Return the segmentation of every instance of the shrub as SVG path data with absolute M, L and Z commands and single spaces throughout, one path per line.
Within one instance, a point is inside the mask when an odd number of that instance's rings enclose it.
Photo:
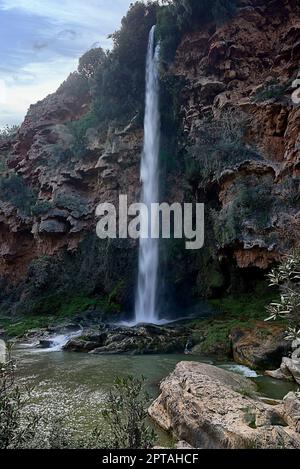
M 269 316 L 267 321 L 272 320 L 283 319 L 287 321 L 289 329 L 288 332 L 288 338 L 292 340 L 300 337 L 300 254 L 296 252 L 286 256 L 277 268 L 273 269 L 268 275 L 271 287 L 278 287 L 280 292 L 280 301 L 270 303 L 267 308 Z
M 147 449 L 153 447 L 156 439 L 154 431 L 150 429 L 147 423 L 147 408 L 149 404 L 149 396 L 143 390 L 144 379 L 139 379 L 129 375 L 128 377 L 116 379 L 114 391 L 109 393 L 106 409 L 103 413 L 106 422 L 108 439 L 105 443 L 105 447 L 116 449 Z
M 121 28 L 110 36 L 114 45 L 113 49 L 107 56 L 105 67 L 99 67 L 95 75 L 92 87 L 92 93 L 94 100 L 94 107 L 98 117 L 99 121 L 106 120 L 117 120 L 123 122 L 127 121 L 138 113 L 143 113 L 144 105 L 145 83 L 145 69 L 146 55 L 149 32 L 151 28 L 156 22 L 156 16 L 157 2 L 148 2 L 146 3 L 138 1 L 130 5 L 128 13 L 122 20 Z
M 246 227 L 245 222 L 250 220 L 254 225 L 260 229 L 265 228 L 269 219 L 272 202 L 272 197 L 268 187 L 256 185 L 248 185 L 247 182 L 240 182 L 233 188 L 232 201 L 225 206 L 221 211 L 211 210 L 216 239 L 221 246 L 229 244 L 239 239 L 243 231 Z
M 106 54 L 100 46 L 99 48 L 94 48 L 85 53 L 79 60 L 79 64 L 78 69 L 79 74 L 86 79 L 90 79 L 94 77 L 99 68 L 104 66 L 106 61 Z
M 188 150 L 186 158 L 186 175 L 189 180 L 191 172 L 193 178 L 197 177 L 197 173 L 203 187 L 209 182 L 218 178 L 224 169 L 229 169 L 246 160 L 260 159 L 260 155 L 251 147 L 244 142 L 244 136 L 247 124 L 246 117 L 232 111 L 228 111 L 223 113 L 218 121 L 207 119 L 203 121 L 198 131 L 196 143 Z
M 31 210 L 31 214 L 34 216 L 39 216 L 47 214 L 53 207 L 53 203 L 49 201 L 45 200 L 38 200 L 32 208 Z
M 88 94 L 90 90 L 88 81 L 84 75 L 81 75 L 77 72 L 72 72 L 69 76 L 60 86 L 57 91 L 58 94 L 65 94 L 81 98 Z
M 27 404 L 30 395 L 28 390 L 17 385 L 15 378 L 15 365 L 9 356 L 7 363 L 1 365 L 0 370 L 0 449 L 13 449 L 27 447 L 34 438 L 38 430 L 39 419 L 37 415 L 30 415 L 24 416 L 22 412 Z
M 0 145 L 4 143 L 5 143 L 18 132 L 19 128 L 19 126 L 15 125 L 11 126 L 7 126 L 2 129 L 0 129 Z
M 259 87 L 259 88 L 254 94 L 251 98 L 252 101 L 257 102 L 262 102 L 273 99 L 277 100 L 284 96 L 284 95 L 289 88 L 292 82 L 292 80 L 287 83 L 280 83 L 275 77 L 267 83 Z
M 73 155 L 80 158 L 85 156 L 87 153 L 87 148 L 88 144 L 87 137 L 87 131 L 92 128 L 96 128 L 98 131 L 100 127 L 105 131 L 105 126 L 101 125 L 101 121 L 100 121 L 94 104 L 93 103 L 91 110 L 86 114 L 78 120 L 72 122 L 68 125 L 70 130 L 73 137 L 72 143 L 70 146 L 70 150 Z
M 62 194 L 58 194 L 54 199 L 54 205 L 69 210 L 74 218 L 80 218 L 89 214 L 89 209 L 87 200 L 83 198 L 78 194 L 66 195 Z
M 162 59 L 167 63 L 173 60 L 176 50 L 183 35 L 186 31 L 190 31 L 210 21 L 217 22 L 222 22 L 227 20 L 234 14 L 237 4 L 236 0 L 172 0 L 164 2 L 168 4 L 158 12 L 158 34 L 161 44 Z
M 36 202 L 36 195 L 33 190 L 25 181 L 22 177 L 15 174 L 10 174 L 9 176 L 0 179 L 0 198 L 10 203 L 16 207 L 22 215 L 30 215 L 32 208 Z
M 283 180 L 279 186 L 280 190 L 280 197 L 289 205 L 294 208 L 296 208 L 300 202 L 300 179 L 299 175 L 294 177 L 288 177 L 284 180 Z

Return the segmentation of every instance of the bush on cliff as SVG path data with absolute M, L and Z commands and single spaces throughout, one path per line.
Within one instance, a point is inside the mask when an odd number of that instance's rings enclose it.
M 5 143 L 14 136 L 15 136 L 19 128 L 19 126 L 15 125 L 10 126 L 6 125 L 3 129 L 0 129 L 0 145 Z
M 188 180 L 197 177 L 201 182 L 201 186 L 205 187 L 208 183 L 218 179 L 221 174 L 224 170 L 232 168 L 240 162 L 260 159 L 260 156 L 256 149 L 245 143 L 245 136 L 247 128 L 247 118 L 242 114 L 231 111 L 225 111 L 217 121 L 208 118 L 203 120 L 197 131 L 195 144 L 187 150 L 186 163 L 186 175 Z
M 0 197 L 3 201 L 8 202 L 15 206 L 19 210 L 21 214 L 26 215 L 30 215 L 32 207 L 36 204 L 36 195 L 30 186 L 26 182 L 22 177 L 13 173 L 6 177 L 2 177 L 0 180 Z
M 244 229 L 248 229 L 249 224 L 251 224 L 259 229 L 265 229 L 269 220 L 273 200 L 268 186 L 263 186 L 255 185 L 249 181 L 238 181 L 233 188 L 232 199 L 221 211 L 211 210 L 213 219 L 215 236 L 219 246 L 225 246 L 239 240 L 242 235 Z
M 251 100 L 258 103 L 270 100 L 277 100 L 283 97 L 287 91 L 288 91 L 293 80 L 289 80 L 288 82 L 284 83 L 280 83 L 277 78 L 273 78 L 268 82 L 260 86 L 251 97 Z
M 135 115 L 139 113 L 143 115 L 145 87 L 145 71 L 146 55 L 149 32 L 151 28 L 156 22 L 156 11 L 158 6 L 157 2 L 148 2 L 146 3 L 138 1 L 131 5 L 127 14 L 122 20 L 121 28 L 110 36 L 113 41 L 113 50 L 107 54 L 105 64 L 98 67 L 97 71 L 94 75 L 94 79 L 92 84 L 93 108 L 98 117 L 99 121 L 106 120 L 110 120 L 127 121 Z
M 176 50 L 184 33 L 195 29 L 201 25 L 210 22 L 223 22 L 233 16 L 237 4 L 237 0 L 164 0 L 165 5 L 158 11 L 158 35 L 161 42 L 161 54 L 164 61 L 171 62 L 175 56 Z

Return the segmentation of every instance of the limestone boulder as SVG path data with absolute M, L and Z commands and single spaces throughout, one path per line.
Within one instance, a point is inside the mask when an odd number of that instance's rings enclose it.
M 149 409 L 149 415 L 160 427 L 169 432 L 179 441 L 184 441 L 195 448 L 229 448 L 233 449 L 254 448 L 300 448 L 300 437 L 295 424 L 291 418 L 287 421 L 287 414 L 282 405 L 269 405 L 257 399 L 255 386 L 250 380 L 227 371 L 205 364 L 193 362 L 182 362 L 177 365 L 175 370 L 162 382 L 160 388 L 161 394 Z

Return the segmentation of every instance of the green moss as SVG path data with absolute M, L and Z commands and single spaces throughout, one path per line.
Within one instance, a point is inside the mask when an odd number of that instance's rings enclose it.
M 111 298 L 107 297 L 103 298 L 80 296 L 75 297 L 68 300 L 65 297 L 53 295 L 41 298 L 31 305 L 30 313 L 25 316 L 21 315 L 15 319 L 8 318 L 0 319 L 0 325 L 5 329 L 6 333 L 9 337 L 16 337 L 24 335 L 29 330 L 39 328 L 43 328 L 56 325 L 62 323 L 67 320 L 72 320 L 76 314 L 83 313 L 93 306 L 104 315 L 109 315 L 120 312 L 120 305 L 113 302 Z
M 253 292 L 245 293 L 237 295 L 232 295 L 219 299 L 215 299 L 210 301 L 211 304 L 225 314 L 227 319 L 246 321 L 257 320 L 264 320 L 266 315 L 266 305 L 278 297 L 278 294 L 271 290 L 264 291 L 265 283 L 259 284 Z
M 276 300 L 277 294 L 271 291 L 265 291 L 265 284 L 259 284 L 254 292 L 237 295 L 233 295 L 218 299 L 210 300 L 210 304 L 220 312 L 218 316 L 211 320 L 196 320 L 189 322 L 190 326 L 194 328 L 193 340 L 195 345 L 193 352 L 199 354 L 203 354 L 218 353 L 224 356 L 231 354 L 230 343 L 229 337 L 231 330 L 237 327 L 250 328 L 255 327 L 256 321 L 263 321 L 266 316 L 266 305 L 271 301 Z M 262 332 L 262 337 L 268 335 L 268 329 Z
M 13 320 L 7 318 L 0 320 L 1 328 L 4 328 L 7 335 L 10 338 L 23 336 L 26 332 L 32 329 L 44 328 L 51 325 L 51 317 L 39 316 L 41 317 L 32 317 L 20 318 L 16 320 L 12 321 Z

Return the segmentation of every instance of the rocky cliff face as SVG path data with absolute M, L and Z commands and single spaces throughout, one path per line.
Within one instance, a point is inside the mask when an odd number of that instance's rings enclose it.
M 231 209 L 244 187 L 265 188 L 268 194 L 261 194 L 267 213 L 259 219 L 259 215 L 263 215 L 263 207 L 259 208 L 259 199 L 248 211 L 244 209 L 244 216 L 239 225 L 239 232 L 219 241 L 220 252 L 231 253 L 238 267 L 245 268 L 253 266 L 264 269 L 277 260 L 284 251 L 296 245 L 298 241 L 300 225 L 299 184 L 299 173 L 300 149 L 299 145 L 300 109 L 292 101 L 292 83 L 299 71 L 300 57 L 300 37 L 299 4 L 292 1 L 276 1 L 268 2 L 254 1 L 241 8 L 235 18 L 224 26 L 217 27 L 209 25 L 202 30 L 186 35 L 178 50 L 174 70 L 188 81 L 184 90 L 185 102 L 182 108 L 182 115 L 186 137 L 189 144 L 200 138 L 207 117 L 214 119 L 215 125 L 222 125 L 222 115 L 227 120 L 227 124 L 237 128 L 244 118 L 246 125 L 244 141 L 247 147 L 254 149 L 259 158 L 252 158 L 248 155 L 236 162 L 229 163 L 203 183 L 199 179 L 197 189 L 214 193 L 209 196 L 216 198 L 219 215 L 229 218 Z M 201 155 L 197 155 L 202 165 L 208 164 Z M 227 229 L 224 222 L 223 230 Z
M 135 244 L 129 240 L 125 244 L 117 241 L 113 243 L 100 242 L 96 243 L 96 224 L 95 209 L 100 202 L 111 202 L 118 206 L 118 194 L 127 194 L 130 202 L 138 200 L 139 184 L 139 159 L 142 147 L 143 133 L 132 121 L 124 128 L 109 127 L 108 131 L 101 135 L 97 129 L 92 127 L 87 130 L 84 150 L 76 146 L 76 137 L 70 126 L 85 116 L 89 108 L 89 94 L 73 95 L 68 86 L 71 76 L 58 92 L 30 107 L 27 115 L 16 136 L 1 149 L 7 160 L 3 178 L 17 175 L 22 182 L 21 187 L 30 188 L 30 195 L 22 190 L 19 195 L 30 198 L 30 205 L 25 210 L 18 196 L 19 187 L 15 187 L 16 200 L 0 200 L 0 276 L 7 293 L 19 287 L 20 296 L 27 297 L 33 281 L 42 276 L 42 284 L 38 279 L 37 290 L 33 296 L 41 295 L 50 288 L 53 281 L 53 263 L 59 265 L 59 272 L 56 281 L 65 282 L 64 273 L 66 265 L 74 263 L 76 258 L 79 262 L 79 266 L 88 263 L 87 269 L 83 275 L 94 276 L 92 291 L 96 286 L 100 293 L 109 292 L 123 280 L 128 268 L 130 272 L 124 282 L 124 286 L 130 284 L 131 291 L 133 265 L 131 260 L 135 254 Z M 75 264 L 66 268 L 70 275 L 75 276 Z M 82 251 L 81 246 L 85 242 L 87 246 Z M 35 267 L 30 274 L 30 267 Z M 102 266 L 99 272 L 99 262 Z
M 218 287 L 223 286 L 224 262 L 234 265 L 235 270 L 244 271 L 250 268 L 267 269 L 287 249 L 298 245 L 300 227 L 299 184 L 300 156 L 300 108 L 291 101 L 292 83 L 299 70 L 300 48 L 300 12 L 297 0 L 279 0 L 267 2 L 248 0 L 229 23 L 218 26 L 210 24 L 185 36 L 178 49 L 175 61 L 168 72 L 186 81 L 181 96 L 181 119 L 184 136 L 178 144 L 184 149 L 182 156 L 193 147 L 194 157 L 202 168 L 209 163 L 202 160 L 201 138 L 209 120 L 236 139 L 236 131 L 242 122 L 245 128 L 242 138 L 243 152 L 234 162 L 220 165 L 205 178 L 201 172 L 192 178 L 177 172 L 169 175 L 170 198 L 175 198 L 179 190 L 182 197 L 187 184 L 194 200 L 207 202 L 208 225 L 210 232 L 206 250 L 190 259 L 181 252 L 179 256 L 183 267 L 183 282 L 189 282 L 191 274 L 198 284 L 205 265 L 214 265 L 213 279 Z M 4 298 L 13 291 L 13 301 L 30 296 L 33 283 L 35 297 L 47 291 L 54 277 L 61 284 L 67 276 L 70 285 L 82 287 L 79 276 L 87 278 L 84 288 L 94 293 L 108 293 L 122 282 L 120 301 L 125 303 L 132 294 L 135 277 L 136 243 L 131 241 L 101 242 L 95 239 L 95 208 L 99 202 L 117 202 L 118 194 L 127 194 L 131 203 L 139 199 L 139 165 L 143 136 L 142 128 L 134 120 L 122 128 L 112 123 L 105 133 L 92 125 L 85 130 L 83 149 L 76 124 L 88 113 L 91 98 L 72 77 L 57 92 L 31 107 L 17 135 L 0 149 L 7 162 L 1 176 L 18 175 L 22 190 L 15 189 L 22 199 L 30 197 L 30 205 L 12 198 L 0 200 L 0 277 Z M 259 191 L 249 196 L 249 189 Z M 248 196 L 240 200 L 246 189 Z M 23 189 L 30 187 L 30 194 Z

